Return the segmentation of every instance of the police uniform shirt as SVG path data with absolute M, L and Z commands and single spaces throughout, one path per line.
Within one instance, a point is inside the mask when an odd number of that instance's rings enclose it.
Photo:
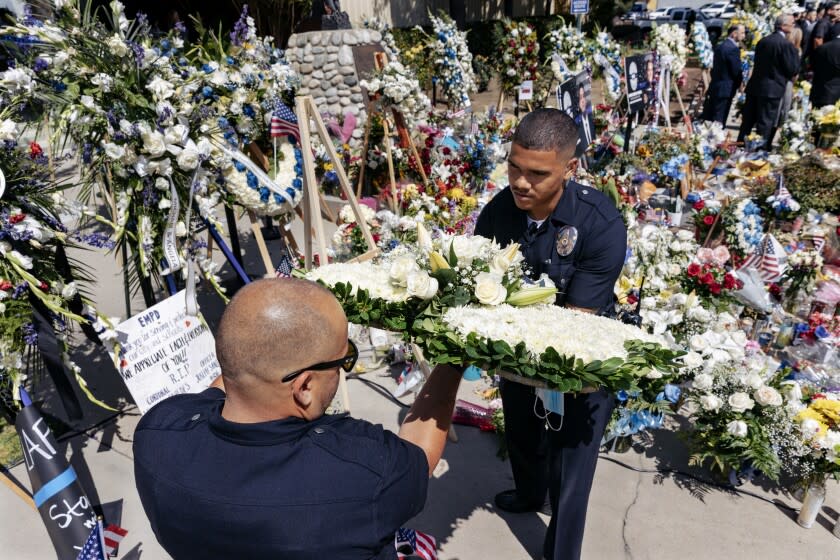
M 428 463 L 424 451 L 378 426 L 344 415 L 324 416 L 311 422 L 295 418 L 252 424 L 227 422 L 221 415 L 225 394 L 213 387 L 199 394 L 172 396 L 145 413 L 135 432 L 134 448 L 136 487 L 155 534 L 164 549 L 175 559 L 303 559 L 326 558 L 359 559 L 395 559 L 394 534 L 404 523 L 423 509 L 428 481 Z
M 509 186 L 493 198 L 481 212 L 476 225 L 475 234 L 494 239 L 503 246 L 516 241 L 522 245 L 521 249 L 535 279 L 545 272 L 565 294 L 565 300 L 558 299 L 558 303 L 601 311 L 607 310 L 612 305 L 614 286 L 623 266 L 626 253 L 626 228 L 618 211 L 610 200 L 596 189 L 568 181 L 560 200 L 551 214 L 535 231 L 528 233 L 529 222 L 527 212 L 517 207 Z M 562 257 L 557 250 L 557 236 L 563 233 L 564 226 L 571 226 L 577 229 L 577 238 L 570 253 Z

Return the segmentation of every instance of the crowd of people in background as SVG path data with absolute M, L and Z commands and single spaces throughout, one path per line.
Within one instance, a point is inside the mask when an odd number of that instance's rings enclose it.
M 710 84 L 704 106 L 703 119 L 726 125 L 734 98 L 744 89 L 746 98 L 742 111 L 738 140 L 742 142 L 753 131 L 763 139 L 765 148 L 769 150 L 791 107 L 794 82 L 803 79 L 811 83 L 810 102 L 816 108 L 836 103 L 840 97 L 840 2 L 827 2 L 814 9 L 796 8 L 793 13 L 780 15 L 776 20 L 773 32 L 759 41 L 756 47 L 753 69 L 748 81 L 744 83 L 741 61 L 741 48 L 746 35 L 743 25 L 732 25 L 727 32 L 727 37 L 716 46 Z

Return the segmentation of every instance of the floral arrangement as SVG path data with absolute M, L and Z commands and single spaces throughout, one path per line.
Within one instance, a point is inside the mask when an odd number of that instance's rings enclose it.
M 686 34 L 685 30 L 674 24 L 667 24 L 659 25 L 654 23 L 649 39 L 651 49 L 656 51 L 661 60 L 670 60 L 670 68 L 673 76 L 677 77 L 681 75 L 687 63 L 688 48 L 686 45 Z
M 539 51 L 539 44 L 535 28 L 525 21 L 514 22 L 506 19 L 502 24 L 502 28 L 504 36 L 501 47 L 501 56 L 499 60 L 499 73 L 503 89 L 507 94 L 512 94 L 523 81 L 538 79 Z
M 810 121 L 812 124 L 814 132 L 820 135 L 820 147 L 825 149 L 840 147 L 840 136 L 837 135 L 840 130 L 840 100 L 837 103 L 819 108 L 815 108 L 810 115 Z
M 691 463 L 698 465 L 709 463 L 711 468 L 725 475 L 732 471 L 737 472 L 747 467 L 757 470 L 776 481 L 782 469 L 782 459 L 789 456 L 799 456 L 803 447 L 795 433 L 791 410 L 786 407 L 780 390 L 784 372 L 770 373 L 760 359 L 748 359 L 744 362 L 719 363 L 712 368 L 707 368 L 694 375 L 686 395 L 695 408 L 692 418 L 695 428 L 692 434 L 692 449 Z
M 477 91 L 474 73 L 472 67 L 472 55 L 469 50 L 466 41 L 466 33 L 458 31 L 455 23 L 446 15 L 442 13 L 435 17 L 430 12 L 429 17 L 433 27 L 432 49 L 434 56 L 435 74 L 434 81 L 442 86 L 444 97 L 452 108 L 470 107 L 469 94 Z
M 700 60 L 701 68 L 708 69 L 712 68 L 714 58 L 712 45 L 705 24 L 695 21 L 691 29 L 692 45 L 694 52 Z
M 71 212 L 66 218 L 73 218 L 73 207 L 64 198 L 63 190 L 68 186 L 50 181 L 46 157 L 38 144 L 33 142 L 28 148 L 18 146 L 17 141 L 6 137 L 0 150 L 0 181 L 4 188 L 0 202 L 0 410 L 6 416 L 13 416 L 20 407 L 18 387 L 26 381 L 26 363 L 39 354 L 38 333 L 33 315 L 36 309 L 46 318 L 56 335 L 62 360 L 67 368 L 74 373 L 81 387 L 95 403 L 101 404 L 88 392 L 79 368 L 69 360 L 69 330 L 72 322 L 86 325 L 99 319 L 80 289 L 86 274 L 66 259 L 64 249 L 69 242 L 68 230 L 61 221 L 60 215 Z M 10 137 L 16 135 L 17 123 L 7 117 L 14 112 L 15 106 L 5 105 L 4 110 L 0 110 L 0 121 Z
M 798 81 L 794 87 L 791 107 L 785 118 L 781 132 L 781 141 L 782 153 L 794 156 L 801 156 L 813 151 L 813 145 L 810 140 L 811 134 L 811 108 L 809 99 L 810 91 L 810 83 L 806 81 Z
M 711 301 L 715 303 L 715 307 L 720 307 L 731 299 L 731 292 L 743 288 L 743 282 L 736 277 L 732 272 L 727 271 L 726 266 L 730 259 L 730 255 L 726 246 L 721 245 L 714 249 L 702 248 L 698 251 L 696 258 L 686 267 L 682 281 L 683 287 L 686 293 L 694 292 L 705 301 Z
M 809 292 L 813 290 L 818 272 L 823 267 L 823 259 L 819 250 L 811 249 L 799 248 L 787 255 L 787 266 L 784 274 L 783 281 L 788 283 L 786 294 L 789 297 L 795 297 L 796 294 L 801 291 Z
M 391 59 L 381 71 L 376 73 L 370 80 L 363 80 L 362 84 L 371 95 L 379 94 L 387 106 L 392 107 L 400 111 L 405 117 L 409 128 L 413 129 L 419 124 L 424 123 L 431 108 L 431 103 L 411 70 L 395 59 Z
M 731 251 L 739 258 L 743 258 L 752 253 L 759 245 L 763 237 L 763 222 L 760 212 L 760 208 L 749 198 L 745 198 L 724 209 L 722 218 L 726 243 Z
M 620 45 L 608 32 L 598 30 L 594 39 L 588 43 L 588 50 L 597 70 L 599 69 L 605 80 L 605 96 L 612 103 L 617 102 L 622 94 L 622 78 L 624 70 L 622 59 L 622 51 Z
M 335 258 L 340 261 L 348 260 L 363 254 L 369 250 L 358 223 L 350 205 L 345 205 L 339 212 L 339 225 L 331 240 Z M 376 212 L 365 204 L 359 204 L 362 216 L 377 246 L 381 249 L 391 248 L 392 235 L 388 220 L 390 211 L 384 211 Z
M 548 39 L 553 48 L 552 58 L 556 57 L 562 60 L 563 64 L 556 60 L 552 60 L 551 69 L 556 79 L 561 83 L 583 71 L 588 63 L 588 41 L 584 33 L 572 25 L 568 25 L 561 17 L 561 25 L 549 33 Z
M 840 394 L 826 391 L 813 394 L 796 416 L 795 421 L 799 423 L 799 429 L 810 453 L 807 457 L 813 462 L 809 478 L 814 481 L 830 476 L 836 479 L 840 476 Z M 802 390 L 798 383 L 792 382 L 787 385 L 788 393 L 797 401 L 802 398 Z

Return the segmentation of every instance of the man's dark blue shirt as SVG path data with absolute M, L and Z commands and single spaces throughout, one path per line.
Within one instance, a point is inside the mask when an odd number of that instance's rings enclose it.
M 252 424 L 227 422 L 221 415 L 225 397 L 220 389 L 209 389 L 199 394 L 173 396 L 154 407 L 141 420 L 135 432 L 134 451 L 137 490 L 159 543 L 175 559 L 324 559 L 395 559 L 394 532 L 423 509 L 428 481 L 428 462 L 423 450 L 376 425 L 344 415 L 325 416 L 313 421 L 288 419 Z
M 603 311 L 612 306 L 614 285 L 624 264 L 626 252 L 626 228 L 620 214 L 610 200 L 596 189 L 568 181 L 562 196 L 552 213 L 538 229 L 535 237 L 525 236 L 528 226 L 527 213 L 517 207 L 509 187 L 493 198 L 481 212 L 476 225 L 475 234 L 490 238 L 505 246 L 512 242 L 520 242 L 528 265 L 532 268 L 535 278 L 545 272 L 559 287 L 562 277 L 569 278 L 564 304 Z M 561 256 L 556 250 L 556 239 L 563 226 L 571 226 L 577 229 L 577 240 L 573 251 L 568 256 Z

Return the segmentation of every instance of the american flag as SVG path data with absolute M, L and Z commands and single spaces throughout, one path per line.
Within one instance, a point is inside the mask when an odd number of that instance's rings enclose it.
M 104 530 L 104 539 L 107 555 L 113 557 L 117 556 L 117 550 L 120 542 L 126 535 L 128 531 L 114 524 L 109 524 Z
M 276 276 L 278 278 L 292 278 L 292 272 L 295 268 L 294 262 L 293 262 L 291 257 L 288 252 L 284 252 L 281 256 L 278 265 L 275 270 Z
M 397 551 L 397 556 L 401 560 L 411 556 L 416 556 L 426 560 L 437 560 L 436 547 L 436 542 L 433 536 L 411 529 L 400 528 L 395 535 L 395 544 Z
M 300 134 L 298 124 L 298 120 L 294 112 L 283 103 L 278 103 L 272 115 L 270 126 L 270 136 L 273 138 L 285 135 L 292 135 L 299 143 L 300 139 Z
M 778 243 L 771 234 L 766 234 L 756 249 L 743 263 L 739 269 L 752 268 L 756 269 L 759 275 L 764 282 L 776 282 L 781 278 L 783 271 L 783 267 L 779 255 L 774 247 Z
M 92 530 L 88 538 L 77 557 L 77 560 L 106 560 L 106 546 L 104 541 L 101 521 L 97 520 L 96 524 Z

